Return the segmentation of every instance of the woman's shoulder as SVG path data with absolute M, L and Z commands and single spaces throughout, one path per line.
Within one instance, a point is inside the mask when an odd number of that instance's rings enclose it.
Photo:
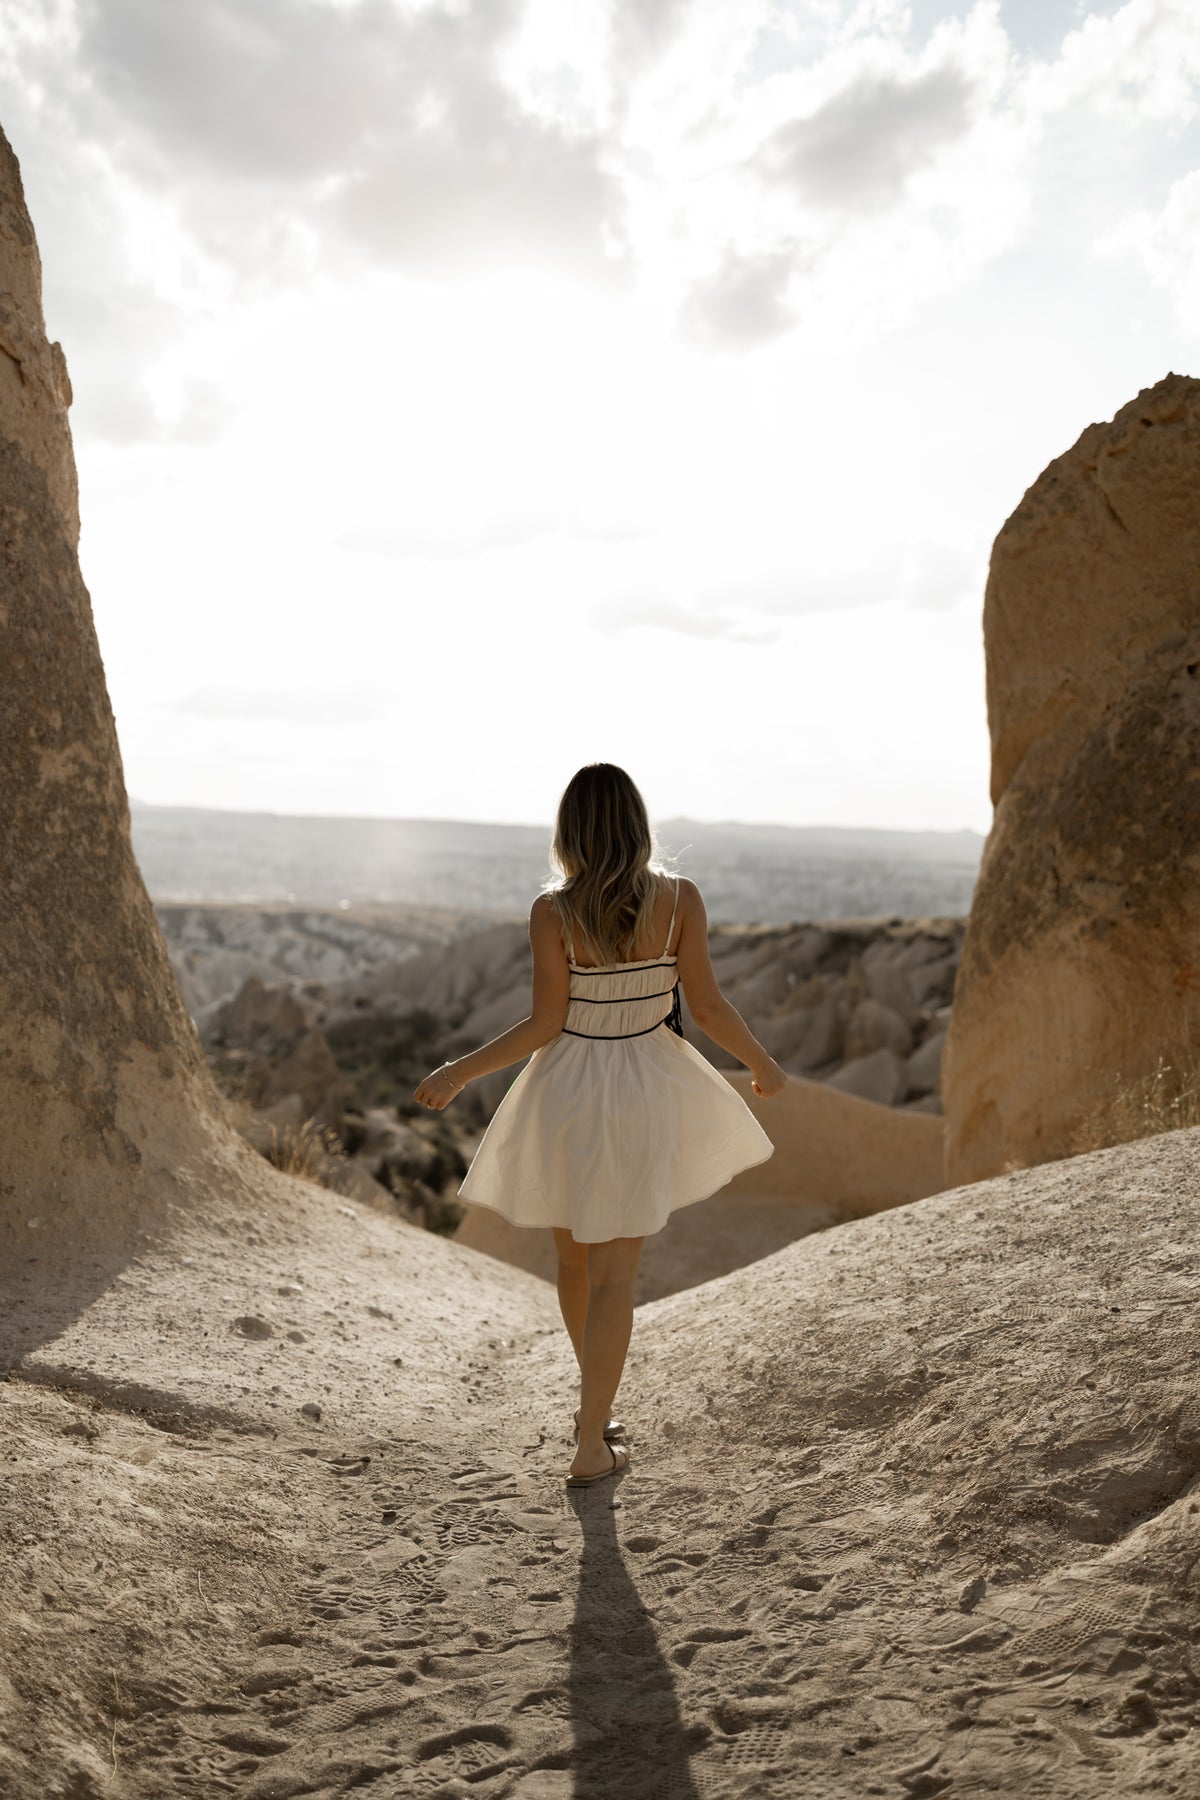
M 682 875 L 669 875 L 667 879 L 670 889 L 674 890 L 677 883 L 678 898 L 681 905 L 686 901 L 693 902 L 700 899 L 700 889 L 694 880 Z
M 529 916 L 531 924 L 556 921 L 561 917 L 555 898 L 551 892 L 543 890 L 535 898 L 532 903 Z
M 697 883 L 689 878 L 681 876 L 679 880 L 676 912 L 680 922 L 690 922 L 694 925 L 702 924 L 707 930 L 707 915 L 701 891 Z
M 555 946 L 564 954 L 568 954 L 566 929 L 552 893 L 543 890 L 533 901 L 530 909 L 528 930 L 531 945 L 536 955 L 545 952 L 550 954 Z

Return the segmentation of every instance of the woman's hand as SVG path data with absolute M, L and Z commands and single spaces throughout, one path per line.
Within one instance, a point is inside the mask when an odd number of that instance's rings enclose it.
M 452 1065 L 444 1064 L 424 1078 L 414 1093 L 414 1099 L 432 1110 L 443 1110 L 466 1084 L 457 1080 L 454 1074 Z
M 752 1087 L 755 1094 L 764 1098 L 772 1097 L 784 1087 L 787 1081 L 787 1074 L 774 1059 L 768 1057 L 762 1064 L 752 1069 Z

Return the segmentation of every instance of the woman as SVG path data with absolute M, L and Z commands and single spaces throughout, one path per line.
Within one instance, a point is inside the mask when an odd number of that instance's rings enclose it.
M 552 1228 L 558 1252 L 558 1296 L 582 1377 L 576 1449 L 566 1485 L 586 1487 L 629 1466 L 622 1430 L 610 1417 L 631 1335 L 634 1281 L 642 1244 L 674 1211 L 716 1192 L 739 1171 L 771 1156 L 773 1145 L 739 1095 L 681 1035 L 679 984 L 698 1026 L 752 1071 L 754 1093 L 770 1098 L 787 1078 L 721 993 L 709 958 L 705 907 L 695 883 L 670 876 L 657 862 L 645 802 L 629 775 L 614 765 L 599 762 L 578 770 L 560 801 L 551 855 L 557 876 L 531 906 L 532 1000 L 530 1016 L 482 1047 L 432 1072 L 416 1090 L 416 1100 L 439 1111 L 472 1079 L 530 1057 L 496 1110 L 459 1191 L 462 1199 L 497 1210 L 516 1225 Z

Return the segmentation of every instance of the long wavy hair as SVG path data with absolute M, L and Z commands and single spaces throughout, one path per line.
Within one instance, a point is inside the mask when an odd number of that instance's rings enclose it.
M 667 872 L 657 850 L 644 799 L 628 773 L 611 763 L 592 763 L 577 770 L 564 791 L 559 804 L 550 855 L 553 874 L 545 886 L 561 918 L 565 936 L 588 947 L 599 963 L 633 960 L 633 949 L 648 924 Z

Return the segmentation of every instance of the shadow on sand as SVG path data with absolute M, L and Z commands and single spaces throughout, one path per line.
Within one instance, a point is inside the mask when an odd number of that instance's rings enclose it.
M 704 1734 L 685 1729 L 670 1668 L 659 1645 L 652 1622 L 624 1562 L 617 1537 L 616 1485 L 607 1481 L 594 1490 L 578 1490 L 568 1497 L 583 1530 L 579 1588 L 570 1638 L 569 1684 L 575 1745 L 575 1800 L 699 1800 L 689 1767 L 690 1752 L 700 1747 Z

